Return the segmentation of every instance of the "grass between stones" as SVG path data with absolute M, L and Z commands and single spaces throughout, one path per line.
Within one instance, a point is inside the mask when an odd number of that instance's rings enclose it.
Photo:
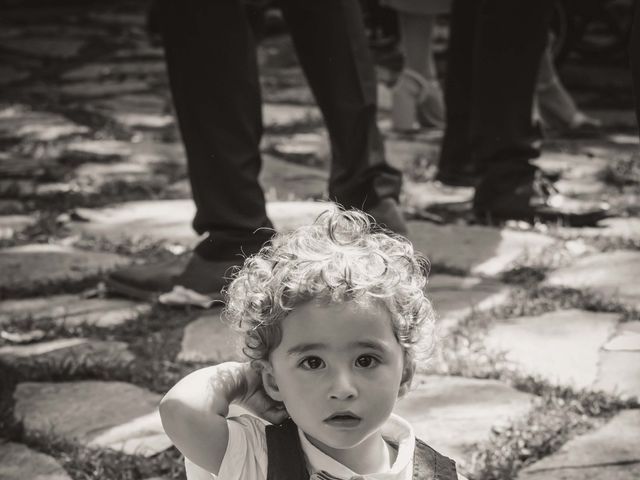
M 479 446 L 473 455 L 470 479 L 475 480 L 509 480 L 514 478 L 520 469 L 556 451 L 569 439 L 604 423 L 617 412 L 626 408 L 639 408 L 638 399 L 623 400 L 610 394 L 553 385 L 539 377 L 521 373 L 500 354 L 488 351 L 482 341 L 487 330 L 495 320 L 540 314 L 561 309 L 578 308 L 592 311 L 621 313 L 626 320 L 640 318 L 638 312 L 586 292 L 565 288 L 531 286 L 514 290 L 506 303 L 488 312 L 473 312 L 449 335 L 443 339 L 430 370 L 435 373 L 476 378 L 497 379 L 519 390 L 536 396 L 533 407 L 527 415 L 505 427 L 493 429 L 488 442 Z

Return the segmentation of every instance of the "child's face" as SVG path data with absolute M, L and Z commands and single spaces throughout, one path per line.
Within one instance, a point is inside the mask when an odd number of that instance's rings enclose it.
M 321 305 L 310 303 L 298 307 L 283 320 L 281 344 L 270 355 L 271 377 L 275 388 L 269 388 L 269 381 L 265 379 L 265 386 L 272 397 L 284 403 L 291 417 L 305 433 L 311 442 L 326 453 L 332 449 L 349 449 L 372 437 L 389 417 L 397 399 L 403 376 L 404 360 L 403 350 L 393 333 L 390 315 L 384 308 L 376 304 L 364 305 L 349 302 L 341 304 Z

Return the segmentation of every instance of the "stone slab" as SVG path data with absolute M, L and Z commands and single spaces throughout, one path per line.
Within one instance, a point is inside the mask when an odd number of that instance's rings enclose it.
M 324 197 L 327 186 L 328 175 L 325 171 L 281 160 L 270 155 L 263 155 L 263 165 L 259 179 L 266 197 L 270 201 L 310 200 Z
M 30 38 L 11 38 L 0 40 L 0 47 L 26 54 L 45 58 L 66 59 L 76 56 L 85 44 L 85 40 L 81 39 L 43 37 L 43 38 L 32 37 Z
M 85 64 L 79 67 L 69 71 L 62 75 L 62 78 L 66 80 L 93 80 L 105 77 L 114 76 L 118 77 L 125 76 L 141 76 L 161 74 L 165 72 L 166 68 L 164 62 L 154 61 L 148 62 L 140 61 L 135 62 L 109 62 Z
M 308 133 L 299 133 L 287 136 L 275 136 L 267 139 L 268 149 L 273 151 L 278 155 L 288 159 L 295 163 L 310 165 L 324 165 L 327 169 L 330 163 L 331 155 L 329 141 L 327 136 L 324 132 Z
M 141 93 L 141 94 L 120 95 L 116 97 L 102 100 L 96 103 L 94 107 L 104 115 L 118 123 L 128 127 L 157 128 L 163 128 L 173 123 L 173 116 L 167 112 L 167 103 L 165 99 L 154 95 Z
M 518 260 L 534 255 L 555 243 L 553 239 L 537 233 L 479 226 L 453 225 L 435 225 L 430 222 L 409 222 L 409 239 L 413 242 L 416 249 L 426 255 L 433 264 L 446 266 L 478 275 L 495 276 L 512 267 Z
M 559 269 L 549 274 L 546 280 L 546 285 L 563 286 L 580 289 L 588 289 L 607 298 L 618 300 L 634 308 L 640 308 L 640 284 L 637 277 L 640 272 L 640 252 L 628 250 L 615 251 L 586 256 L 575 261 L 573 265 Z
M 52 457 L 33 450 L 24 445 L 11 442 L 0 443 L 0 478 L 3 480 L 71 480 L 71 478 L 57 461 Z
M 62 93 L 70 96 L 83 98 L 98 97 L 113 95 L 121 95 L 129 93 L 145 92 L 149 90 L 149 83 L 139 80 L 127 80 L 122 82 L 110 80 L 102 81 L 84 81 L 71 83 L 62 85 L 56 88 Z
M 68 143 L 65 148 L 64 156 L 79 163 L 84 162 L 105 163 L 117 161 L 125 161 L 142 165 L 164 163 L 186 166 L 184 151 L 182 144 L 178 143 L 164 143 L 142 142 L 137 143 L 112 140 L 84 140 Z
M 557 452 L 523 469 L 518 476 L 518 480 L 594 480 L 598 479 L 617 480 L 634 480 L 640 477 L 640 410 L 624 410 L 619 413 L 603 427 L 570 440 Z
M 49 244 L 33 244 L 8 248 L 0 250 L 0 290 L 7 289 L 13 291 L 25 289 L 31 291 L 57 283 L 69 281 L 82 281 L 114 268 L 127 264 L 129 260 L 124 257 L 109 253 L 84 251 L 65 246 Z
M 263 122 L 266 128 L 270 128 L 275 129 L 296 126 L 294 125 L 315 124 L 319 122 L 322 117 L 319 110 L 315 107 L 296 105 L 274 104 L 263 104 Z
M 441 334 L 445 334 L 461 320 L 475 310 L 479 311 L 489 309 L 497 306 L 504 302 L 508 297 L 510 289 L 507 285 L 492 279 L 476 277 L 461 277 L 438 273 L 430 275 L 426 291 L 429 298 L 435 310 L 438 320 L 438 328 Z
M 195 320 L 185 328 L 181 350 L 177 358 L 181 361 L 219 363 L 232 360 L 241 360 L 245 358 L 241 352 L 241 342 L 240 335 L 232 330 L 230 325 L 221 318 L 221 308 L 216 308 L 214 311 Z
M 604 346 L 603 349 L 609 351 L 640 351 L 640 321 L 631 321 L 629 322 L 621 323 L 614 337 L 609 340 Z
M 87 127 L 79 125 L 59 115 L 53 113 L 31 110 L 23 105 L 13 105 L 9 106 L 0 107 L 0 138 L 14 140 L 52 141 L 67 136 L 82 134 L 89 131 Z
M 493 325 L 489 331 L 485 340 L 486 346 L 492 350 L 505 352 L 507 360 L 513 362 L 520 367 L 523 373 L 540 376 L 554 384 L 574 386 L 580 388 L 591 388 L 597 378 L 600 350 L 613 333 L 620 318 L 619 314 L 598 313 L 572 309 L 553 312 L 533 317 L 519 317 L 501 321 Z
M 17 234 L 24 230 L 26 228 L 34 224 L 36 220 L 34 216 L 24 215 L 0 215 L 0 240 L 13 238 Z
M 0 360 L 6 363 L 17 367 L 26 366 L 46 366 L 48 372 L 65 370 L 124 368 L 135 360 L 135 356 L 129 351 L 126 343 L 122 342 L 90 340 L 81 338 L 64 338 L 49 341 L 25 345 L 8 346 L 0 347 Z
M 69 327 L 82 326 L 93 326 L 101 328 L 115 327 L 137 319 L 151 311 L 151 305 L 144 303 L 138 303 L 130 300 L 117 298 L 85 298 L 75 295 L 60 295 L 56 296 L 3 301 L 0 305 L 0 325 L 13 321 L 19 321 L 50 319 L 53 324 Z
M 191 245 L 195 244 L 198 240 L 190 224 L 196 209 L 191 199 L 179 200 L 143 201 L 130 202 L 103 209 L 76 209 L 77 213 L 86 220 L 71 225 L 72 231 L 99 235 L 113 240 L 145 237 L 164 240 Z M 322 212 L 335 207 L 332 203 L 291 201 L 293 202 L 267 202 L 267 213 L 278 231 L 289 230 L 310 223 Z
M 474 446 L 488 440 L 492 427 L 500 427 L 530 411 L 533 396 L 517 391 L 498 381 L 439 376 L 420 376 L 414 379 L 414 388 L 406 397 L 400 400 L 395 410 L 399 414 L 411 422 L 417 436 L 443 454 L 453 458 L 464 466 L 470 466 L 472 453 Z
M 121 382 L 79 381 L 81 382 L 39 383 L 26 382 L 18 385 L 14 393 L 15 405 L 14 412 L 15 418 L 21 421 L 27 433 L 58 435 L 65 439 L 92 446 L 112 448 L 130 454 L 152 456 L 170 447 L 171 443 L 163 432 L 157 408 L 160 399 L 159 395 L 133 385 Z
M 626 397 L 635 397 L 640 400 L 640 321 L 620 322 L 615 334 L 604 346 L 601 355 L 595 387 Z
M 428 165 L 437 165 L 439 154 L 439 146 L 436 137 L 426 137 L 410 139 L 389 137 L 385 142 L 385 148 L 387 159 L 391 165 L 405 173 L 412 176 L 416 176 L 416 170 L 419 170 L 419 175 L 424 179 L 432 177 L 434 171 L 428 169 Z

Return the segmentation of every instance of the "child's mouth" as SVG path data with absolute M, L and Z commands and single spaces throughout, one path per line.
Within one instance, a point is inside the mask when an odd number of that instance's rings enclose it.
M 335 427 L 348 428 L 352 428 L 358 426 L 362 420 L 361 418 L 354 414 L 350 412 L 337 412 L 328 417 L 324 419 L 324 423 L 328 424 Z

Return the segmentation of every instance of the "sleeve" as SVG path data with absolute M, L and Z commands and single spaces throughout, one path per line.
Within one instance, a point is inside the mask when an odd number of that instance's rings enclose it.
M 228 417 L 229 436 L 226 451 L 217 476 L 202 469 L 185 458 L 185 466 L 188 480 L 266 480 L 268 463 L 267 454 L 265 428 L 266 424 L 257 417 L 247 414 L 236 417 Z

